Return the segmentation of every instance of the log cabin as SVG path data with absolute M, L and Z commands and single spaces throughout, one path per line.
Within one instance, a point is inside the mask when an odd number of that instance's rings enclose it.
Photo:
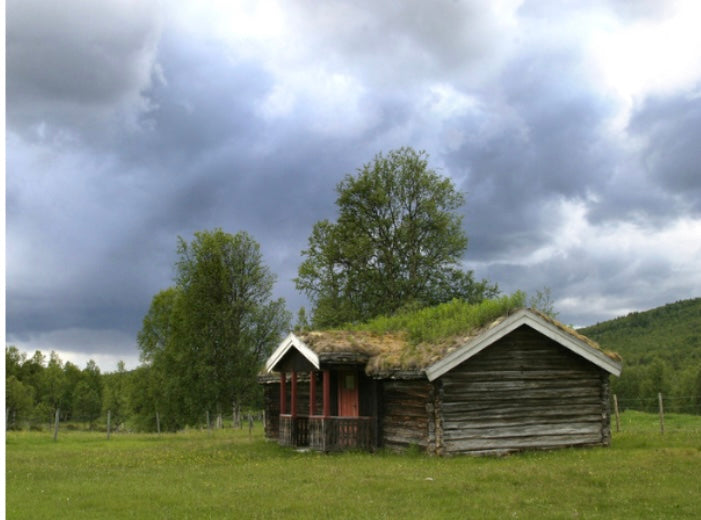
M 622 363 L 617 354 L 604 351 L 599 345 L 570 328 L 533 309 L 520 309 L 466 335 L 431 345 L 412 345 L 403 334 L 379 334 L 345 331 L 321 331 L 287 335 L 267 361 L 259 382 L 265 386 L 265 436 L 287 446 L 325 451 L 390 449 L 398 452 L 413 447 L 433 455 L 482 454 L 504 454 L 516 451 L 574 446 L 608 446 L 610 442 L 610 375 L 620 376 Z

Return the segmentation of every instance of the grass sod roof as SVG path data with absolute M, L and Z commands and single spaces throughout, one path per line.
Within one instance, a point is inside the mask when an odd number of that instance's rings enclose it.
M 350 352 L 367 356 L 366 372 L 368 376 L 380 377 L 420 375 L 423 370 L 505 320 L 510 315 L 523 308 L 523 293 L 518 293 L 473 305 L 457 300 L 433 307 L 398 314 L 394 316 L 377 318 L 365 324 L 350 325 L 342 329 L 311 331 L 298 334 L 299 338 L 322 358 Z M 537 311 L 530 309 L 543 319 L 565 332 L 616 361 L 620 361 L 620 356 L 604 350 L 595 342 L 578 333 L 573 329 Z
M 320 356 L 351 351 L 360 352 L 368 356 L 365 372 L 368 376 L 385 377 L 400 374 L 407 376 L 420 375 L 422 370 L 443 358 L 469 341 L 502 322 L 508 316 L 504 315 L 484 326 L 473 329 L 465 334 L 452 335 L 433 342 L 412 343 L 409 333 L 405 331 L 383 333 L 359 330 L 336 330 L 314 331 L 298 335 L 301 339 Z
M 592 348 L 601 352 L 614 361 L 621 362 L 622 358 L 618 353 L 602 348 L 597 342 L 578 332 L 574 329 L 564 324 L 541 312 L 536 309 L 530 308 L 529 310 L 540 316 L 544 320 L 548 322 L 567 333 L 585 343 Z

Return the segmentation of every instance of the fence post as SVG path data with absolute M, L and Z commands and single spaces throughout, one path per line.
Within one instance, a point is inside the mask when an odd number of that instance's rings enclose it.
M 252 435 L 253 424 L 254 424 L 253 418 L 250 412 L 249 412 L 248 416 L 249 432 L 249 437 L 253 436 Z
M 616 394 L 613 395 L 613 396 L 616 427 L 616 433 L 620 432 L 620 427 L 619 410 L 617 398 Z
M 56 441 L 57 439 L 58 432 L 59 428 L 59 424 L 60 410 L 58 407 L 55 412 L 54 431 L 53 436 L 53 440 Z
M 107 440 L 111 439 L 110 438 L 111 428 L 111 410 L 108 410 L 107 413 Z
M 159 434 L 161 433 L 160 428 L 160 420 L 159 413 L 157 410 L 155 413 L 156 422 L 157 432 Z
M 659 392 L 658 395 L 659 412 L 660 422 L 660 433 L 664 435 L 664 417 L 663 400 L 661 392 Z

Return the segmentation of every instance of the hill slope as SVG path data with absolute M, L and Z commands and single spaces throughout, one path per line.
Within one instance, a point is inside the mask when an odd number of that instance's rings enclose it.
M 648 364 L 657 357 L 677 369 L 689 364 L 701 361 L 701 297 L 677 302 L 643 312 L 634 312 L 624 316 L 578 330 L 583 334 L 598 342 L 605 348 L 618 352 L 623 358 L 627 366 Z
M 621 377 L 612 379 L 612 392 L 617 395 L 620 407 L 651 411 L 657 410 L 657 392 L 664 394 L 665 410 L 686 413 L 701 414 L 701 298 L 677 302 L 643 312 L 635 312 L 622 317 L 578 330 L 583 334 L 596 341 L 604 348 L 618 352 L 623 357 L 624 367 Z

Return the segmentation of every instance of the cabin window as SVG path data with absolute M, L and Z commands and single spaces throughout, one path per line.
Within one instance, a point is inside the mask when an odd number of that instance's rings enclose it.
M 353 374 L 346 374 L 344 378 L 344 389 L 347 390 L 354 390 L 355 388 L 355 375 Z

